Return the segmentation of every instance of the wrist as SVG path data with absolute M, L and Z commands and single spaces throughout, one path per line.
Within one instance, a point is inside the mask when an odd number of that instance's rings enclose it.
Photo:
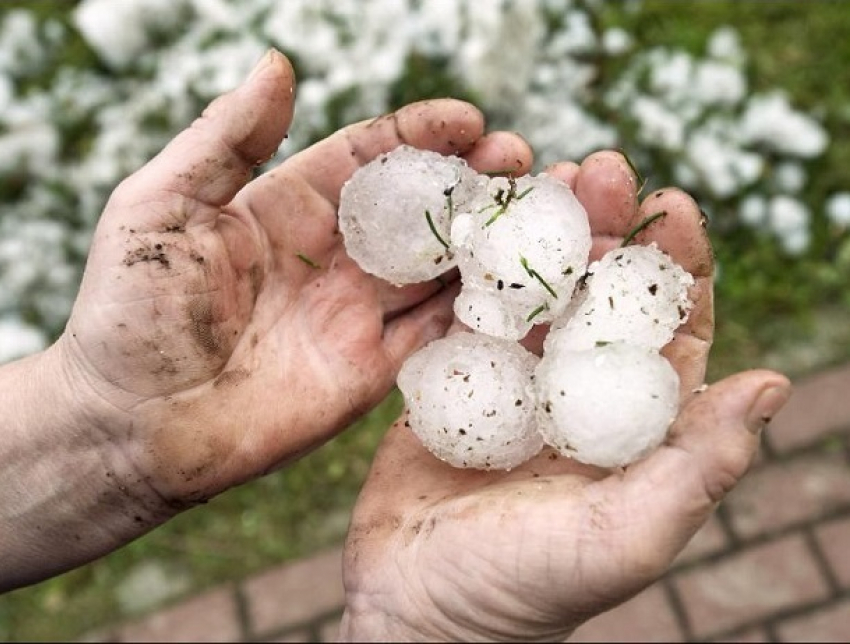
M 87 384 L 64 358 L 59 344 L 45 351 L 0 368 L 0 414 L 4 419 L 0 444 L 0 580 L 0 592 L 38 581 L 102 556 L 165 521 L 178 511 L 162 501 L 135 468 L 130 446 L 109 428 L 121 414 L 89 394 Z

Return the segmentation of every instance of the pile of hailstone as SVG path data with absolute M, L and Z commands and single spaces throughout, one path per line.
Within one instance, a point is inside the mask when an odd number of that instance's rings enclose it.
M 688 315 L 692 304 L 686 294 L 694 278 L 655 246 L 620 246 L 588 266 L 592 238 L 586 212 L 567 185 L 549 176 L 490 177 L 476 173 L 461 159 L 402 145 L 359 169 L 343 187 L 338 217 L 348 253 L 366 271 L 399 286 L 437 278 L 454 266 L 459 269 L 463 286 L 454 304 L 455 315 L 471 330 L 436 340 L 408 358 L 398 375 L 398 385 L 409 409 L 409 425 L 427 449 L 456 468 L 511 469 L 536 455 L 547 444 L 577 461 L 604 467 L 623 466 L 644 456 L 662 442 L 678 410 L 679 380 L 676 372 L 659 352 Z M 534 324 L 551 324 L 541 359 L 518 343 Z

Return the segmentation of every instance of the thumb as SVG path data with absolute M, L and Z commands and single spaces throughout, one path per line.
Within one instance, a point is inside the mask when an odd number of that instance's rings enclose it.
M 275 50 L 269 50 L 241 86 L 213 101 L 195 122 L 171 141 L 159 154 L 140 170 L 122 183 L 112 199 L 138 203 L 140 196 L 146 200 L 159 193 L 170 199 L 176 195 L 217 208 L 228 203 L 251 177 L 254 167 L 270 158 L 281 144 L 292 120 L 294 97 L 294 71 L 285 56 Z M 193 210 L 181 209 L 177 216 L 186 219 Z
M 785 376 L 765 370 L 754 370 L 730 376 L 690 399 L 675 422 L 667 443 L 644 460 L 629 468 L 623 477 L 610 477 L 604 481 L 618 487 L 616 498 L 622 503 L 621 510 L 633 519 L 626 549 L 631 550 L 627 555 L 638 568 L 650 574 L 661 574 L 714 510 L 717 504 L 737 483 L 747 471 L 758 449 L 761 430 L 790 397 L 790 384 Z

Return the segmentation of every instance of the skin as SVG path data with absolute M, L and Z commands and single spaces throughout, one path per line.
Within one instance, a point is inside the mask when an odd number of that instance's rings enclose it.
M 346 254 L 335 218 L 341 187 L 358 167 L 403 143 L 463 157 L 480 172 L 529 171 L 533 154 L 521 137 L 507 132 L 486 133 L 481 112 L 454 99 L 417 103 L 386 116 L 350 126 L 253 180 L 254 168 L 276 151 L 292 119 L 293 69 L 281 54 L 270 52 L 243 86 L 222 97 L 151 162 L 116 188 L 97 227 L 83 281 L 66 331 L 49 350 L 0 368 L 0 591 L 30 584 L 101 556 L 217 493 L 285 465 L 333 436 L 386 396 L 406 356 L 448 331 L 456 286 L 431 282 L 397 289 L 361 271 Z M 654 240 L 697 276 L 694 313 L 666 351 L 682 377 L 683 407 L 666 446 L 625 472 L 600 471 L 545 454 L 510 473 L 452 470 L 426 452 L 400 422 L 388 433 L 356 508 L 346 548 L 344 572 L 348 603 L 341 634 L 348 639 L 528 639 L 567 635 L 582 620 L 632 595 L 659 575 L 747 468 L 757 446 L 759 429 L 789 396 L 787 379 L 765 370 L 738 374 L 695 396 L 690 391 L 702 382 L 713 325 L 711 306 L 711 253 L 694 203 L 677 189 L 648 196 L 639 208 L 635 179 L 617 153 L 602 152 L 580 164 L 558 164 L 550 170 L 572 186 L 591 217 L 597 255 L 618 241 L 643 216 L 663 208 L 669 214 L 638 236 L 639 244 Z M 527 339 L 538 350 L 545 327 Z

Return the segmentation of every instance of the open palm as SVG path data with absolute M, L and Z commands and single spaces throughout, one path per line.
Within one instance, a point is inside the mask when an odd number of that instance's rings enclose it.
M 191 504 L 285 463 L 331 437 L 386 396 L 405 357 L 426 342 L 443 334 L 451 320 L 451 291 L 436 281 L 398 289 L 361 271 L 345 252 L 335 217 L 341 186 L 359 166 L 402 143 L 462 155 L 482 171 L 510 168 L 522 173 L 531 161 L 528 146 L 518 137 L 504 133 L 484 134 L 483 116 L 469 104 L 449 100 L 418 103 L 383 117 L 346 128 L 248 183 L 255 166 L 274 154 L 292 121 L 293 71 L 283 56 L 272 52 L 247 84 L 214 102 L 203 117 L 115 191 L 99 223 L 79 298 L 60 346 L 77 390 L 88 397 L 103 431 L 134 460 L 134 466 L 168 503 Z
M 345 549 L 346 612 L 341 629 L 344 639 L 502 640 L 562 639 L 588 618 L 630 597 L 660 576 L 730 487 L 744 474 L 757 447 L 758 430 L 786 394 L 783 377 L 763 371 L 740 374 L 696 394 L 703 380 L 713 330 L 712 297 L 713 260 L 699 209 L 689 197 L 677 189 L 656 191 L 639 206 L 635 178 L 621 155 L 605 151 L 591 156 L 580 167 L 565 162 L 549 170 L 570 184 L 587 209 L 594 235 L 593 258 L 619 243 L 638 222 L 659 211 L 667 214 L 638 235 L 637 243 L 655 242 L 697 278 L 691 293 L 696 305 L 690 318 L 664 352 L 680 374 L 682 411 L 666 444 L 642 462 L 616 472 L 583 465 L 548 450 L 509 473 L 454 469 L 427 453 L 402 420 L 392 428 L 381 447 L 357 505 Z

